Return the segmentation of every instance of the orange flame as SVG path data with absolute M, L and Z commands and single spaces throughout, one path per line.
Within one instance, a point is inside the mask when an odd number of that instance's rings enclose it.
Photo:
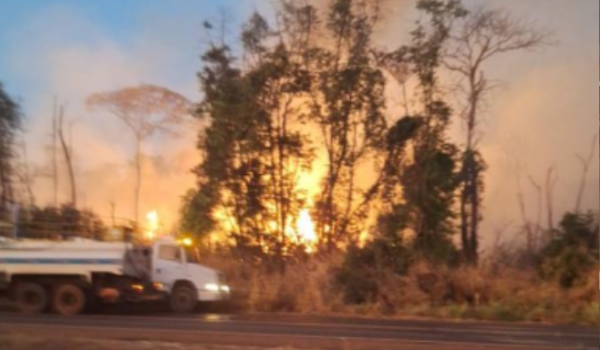
M 306 253 L 313 253 L 315 250 L 318 242 L 318 238 L 317 234 L 315 230 L 315 225 L 311 218 L 310 213 L 308 209 L 304 209 L 300 211 L 299 216 L 297 222 L 297 232 L 300 238 L 300 242 L 306 246 Z
M 145 235 L 148 240 L 152 240 L 156 238 L 156 236 L 159 226 L 159 219 L 157 211 L 154 210 L 147 213 L 146 216 L 147 225 Z

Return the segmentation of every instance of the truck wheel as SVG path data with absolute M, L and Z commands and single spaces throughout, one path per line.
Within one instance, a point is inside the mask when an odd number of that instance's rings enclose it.
M 53 309 L 60 314 L 67 316 L 77 315 L 83 312 L 87 303 L 87 298 L 85 292 L 78 286 L 71 284 L 64 284 L 57 287 L 54 292 L 53 301 Z
M 15 295 L 17 303 L 22 312 L 32 314 L 43 313 L 48 309 L 49 301 L 48 295 L 46 289 L 38 283 L 19 283 L 16 288 Z
M 198 297 L 195 289 L 185 285 L 175 287 L 170 297 L 170 301 L 171 311 L 182 314 L 187 314 L 192 313 L 196 310 Z

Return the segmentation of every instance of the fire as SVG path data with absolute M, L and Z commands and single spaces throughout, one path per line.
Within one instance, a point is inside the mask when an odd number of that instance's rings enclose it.
M 147 222 L 145 235 L 148 240 L 153 240 L 156 236 L 159 226 L 159 219 L 157 211 L 151 211 L 146 214 L 146 220 Z
M 316 248 L 318 237 L 315 230 L 315 225 L 311 217 L 308 209 L 304 209 L 300 211 L 299 216 L 297 222 L 297 232 L 299 236 L 301 241 L 306 247 L 306 253 L 313 253 Z

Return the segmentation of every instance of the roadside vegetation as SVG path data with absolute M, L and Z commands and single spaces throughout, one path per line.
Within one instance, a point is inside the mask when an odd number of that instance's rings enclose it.
M 598 238 L 598 226 L 586 226 L 587 215 L 571 227 L 573 216 L 568 215 L 563 223 L 565 231 L 560 232 L 557 239 L 532 256 L 519 248 L 501 247 L 492 255 L 483 259 L 478 266 L 459 265 L 449 266 L 411 257 L 412 249 L 403 247 L 401 251 L 386 251 L 386 246 L 376 241 L 363 248 L 352 248 L 347 254 L 321 255 L 305 261 L 292 263 L 283 273 L 275 273 L 263 265 L 240 261 L 227 253 L 204 252 L 205 264 L 224 270 L 236 292 L 232 302 L 235 309 L 259 312 L 286 312 L 316 314 L 333 314 L 372 317 L 413 317 L 534 322 L 589 325 L 597 325 L 599 318 L 597 279 L 598 262 L 597 245 L 589 249 L 585 240 Z M 557 245 L 561 247 L 559 252 L 553 251 Z
M 327 0 L 325 6 L 313 6 L 311 1 L 279 0 L 271 20 L 256 12 L 246 21 L 236 41 L 228 42 L 228 23 L 204 22 L 207 46 L 197 78 L 203 100 L 192 103 L 170 90 L 149 85 L 90 96 L 88 106 L 111 111 L 129 126 L 136 140 L 134 210 L 138 221 L 143 173 L 141 148 L 145 140 L 154 134 L 176 135 L 173 128 L 193 103 L 192 114 L 202 127 L 195 146 L 202 158 L 193 171 L 197 183 L 182 200 L 178 232 L 198 244 L 204 263 L 224 271 L 234 289 L 234 304 L 241 309 L 262 312 L 286 312 L 396 317 L 434 317 L 490 320 L 598 324 L 599 217 L 581 206 L 587 178 L 598 144 L 595 136 L 588 157 L 581 157 L 582 175 L 578 188 L 572 189 L 575 205 L 567 214 L 554 212 L 555 169 L 549 168 L 544 186 L 529 176 L 539 207 L 527 208 L 519 170 L 512 181 L 520 183 L 514 205 L 519 205 L 522 215 L 506 234 L 516 239 L 503 240 L 498 233 L 481 231 L 481 222 L 486 219 L 484 208 L 487 162 L 479 142 L 485 137 L 486 106 L 493 100 L 496 84 L 490 73 L 508 55 L 530 57 L 554 43 L 543 27 L 498 8 L 468 7 L 459 0 L 415 0 L 419 20 L 389 48 L 380 47 L 375 36 L 386 23 L 386 0 Z M 77 206 L 76 181 L 71 174 L 71 202 L 38 209 L 31 191 L 30 174 L 18 141 L 21 122 L 20 109 L 0 87 L 0 229 L 8 231 L 13 203 L 21 202 L 22 237 L 35 237 L 56 222 L 68 222 L 57 230 L 97 240 L 109 225 L 93 213 Z M 464 132 L 460 139 L 450 137 L 450 129 L 459 124 Z M 496 235 L 495 243 L 483 247 L 484 238 Z M 64 146 L 65 160 L 70 169 L 70 151 Z M 311 186 L 303 180 L 317 177 Z M 390 98 L 401 101 L 396 109 Z M 533 220 L 526 213 L 538 212 Z
M 481 237 L 492 233 L 479 231 L 484 212 L 486 160 L 479 148 L 484 105 L 495 95 L 487 61 L 547 47 L 553 40 L 541 27 L 497 8 L 467 8 L 459 1 L 419 0 L 416 4 L 421 18 L 395 49 L 381 49 L 373 39 L 385 16 L 382 1 L 332 0 L 324 10 L 290 1 L 281 2 L 274 25 L 256 12 L 241 31 L 241 42 L 227 43 L 218 39 L 220 24 L 205 23 L 211 45 L 202 57 L 205 66 L 198 76 L 204 97 L 195 115 L 209 126 L 200 134 L 198 147 L 204 158 L 196 169 L 199 186 L 186 196 L 182 211 L 182 229 L 203 243 L 205 262 L 226 272 L 239 296 L 240 307 L 261 312 L 337 313 L 371 316 L 468 318 L 473 319 L 598 324 L 598 215 L 586 213 L 580 205 L 581 188 L 574 209 L 557 220 L 552 208 L 555 179 L 550 168 L 545 190 L 530 178 L 548 209 L 539 204 L 537 221 L 528 219 L 520 181 L 515 203 L 520 203 L 523 215 L 522 226 L 510 233 L 517 242 L 509 246 L 500 239 L 482 255 Z M 317 193 L 311 195 L 297 183 L 319 154 L 326 165 Z M 392 113 L 384 96 L 393 85 L 404 107 Z M 460 122 L 466 131 L 465 140 L 450 139 L 449 127 Z M 297 213 L 308 208 L 313 222 L 308 236 Z M 360 170 L 368 166 L 374 168 L 366 185 Z M 585 188 L 588 161 L 583 160 L 581 187 Z M 547 225 L 543 225 L 541 211 L 547 211 Z

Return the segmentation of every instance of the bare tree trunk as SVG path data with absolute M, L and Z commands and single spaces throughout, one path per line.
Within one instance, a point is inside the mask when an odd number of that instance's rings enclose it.
M 463 177 L 464 177 L 462 190 L 460 194 L 460 214 L 461 220 L 460 224 L 461 232 L 461 240 L 463 251 L 464 256 L 467 261 L 469 260 L 468 254 L 470 250 L 469 247 L 470 246 L 469 239 L 469 220 L 467 200 L 467 187 L 469 186 L 467 176 L 464 167 L 463 170 Z
M 66 164 L 68 169 L 71 191 L 71 203 L 75 208 L 77 205 L 76 183 L 73 166 L 71 150 L 69 150 L 64 135 L 64 106 L 60 106 L 58 118 L 58 134 L 62 147 L 65 159 Z
M 461 227 L 466 240 L 463 244 L 463 250 L 467 259 L 470 264 L 476 265 L 478 260 L 478 242 L 479 210 L 480 201 L 479 192 L 479 174 L 476 156 L 475 134 L 478 108 L 481 88 L 476 76 L 478 71 L 478 66 L 476 65 L 470 70 L 469 79 L 469 89 L 468 110 L 466 118 L 467 134 L 467 141 L 464 153 L 463 176 L 464 183 L 461 196 L 464 208 L 461 213 Z M 481 81 L 485 81 L 482 72 Z
M 533 251 L 533 235 L 528 217 L 527 216 L 526 207 L 524 197 L 520 180 L 521 179 L 520 172 L 518 170 L 517 178 L 517 182 L 518 188 L 517 197 L 524 226 L 526 237 L 527 248 L 528 258 L 532 257 Z
M 479 214 L 480 198 L 479 173 L 478 166 L 475 162 L 475 160 L 471 160 L 474 164 L 472 165 L 473 169 L 472 168 L 473 173 L 471 181 L 471 219 L 470 223 L 471 227 L 470 247 L 471 251 L 471 262 L 474 266 L 478 264 L 479 257 L 478 253 L 479 241 Z
M 114 228 L 116 227 L 115 218 L 115 205 L 114 201 L 111 201 L 110 205 L 111 207 L 111 215 L 112 227 Z
M 536 251 L 538 246 L 537 244 L 539 240 L 541 227 L 543 206 L 543 193 L 542 186 L 536 182 L 534 178 L 529 174 L 529 179 L 532 186 L 536 190 L 537 194 L 537 210 L 536 223 L 534 229 L 532 232 L 532 245 L 533 251 Z
M 141 154 L 141 139 L 136 134 L 136 155 L 135 162 L 136 180 L 134 196 L 134 215 L 136 224 L 139 225 L 139 207 L 141 188 L 142 183 Z
M 554 226 L 553 208 L 554 202 L 554 188 L 556 181 L 556 177 L 553 177 L 554 172 L 554 168 L 550 167 L 547 172 L 545 188 L 546 194 L 547 216 L 548 224 L 548 228 L 550 231 L 552 240 L 554 237 L 555 239 Z
M 52 135 L 52 150 L 51 148 L 52 156 L 52 168 L 53 190 L 54 206 L 57 207 L 58 205 L 58 175 L 57 152 L 57 125 L 58 107 L 58 103 L 55 97 L 53 109 L 52 132 L 51 137 Z
M 23 165 L 22 174 L 24 185 L 26 188 L 27 195 L 29 200 L 29 205 L 34 207 L 35 203 L 35 198 L 32 187 L 33 177 L 31 174 L 29 167 L 28 155 L 27 148 L 27 144 L 23 138 L 22 148 L 23 156 Z
M 589 154 L 587 158 L 583 158 L 582 156 L 578 155 L 578 157 L 582 164 L 582 175 L 581 179 L 575 207 L 575 213 L 579 213 L 581 208 L 581 204 L 586 185 L 587 177 L 588 172 L 596 150 L 598 138 L 598 135 L 595 135 L 592 140 Z

